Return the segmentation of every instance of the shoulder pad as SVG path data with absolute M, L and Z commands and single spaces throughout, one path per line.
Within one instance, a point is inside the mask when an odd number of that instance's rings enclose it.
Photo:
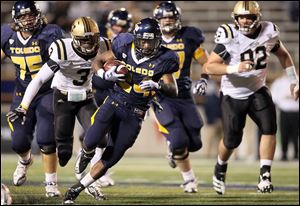
M 50 45 L 49 49 L 49 53 L 50 57 L 53 61 L 58 62 L 61 60 L 67 60 L 67 55 L 66 40 L 68 39 L 57 39 Z
M 217 30 L 215 36 L 214 35 L 215 41 L 215 43 L 220 44 L 224 44 L 228 43 L 234 38 L 234 34 L 232 28 L 227 24 L 222 24 Z
M 184 31 L 185 32 L 185 36 L 190 39 L 192 39 L 197 42 L 197 44 L 199 43 L 200 44 L 204 42 L 205 41 L 205 37 L 203 32 L 199 29 L 195 27 L 187 26 Z

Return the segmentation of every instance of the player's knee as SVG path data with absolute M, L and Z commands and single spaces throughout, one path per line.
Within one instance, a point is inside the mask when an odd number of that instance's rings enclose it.
M 224 144 L 226 148 L 232 150 L 230 149 L 234 149 L 237 148 L 240 144 L 242 140 L 242 137 L 240 136 L 231 136 L 231 138 L 224 138 Z
M 187 149 L 185 148 L 181 148 L 179 149 L 175 149 L 172 151 L 172 155 L 174 160 L 182 160 L 186 159 L 189 155 L 189 153 Z
M 56 145 L 43 145 L 41 146 L 40 147 L 40 151 L 44 154 L 51 154 L 56 152 Z
M 194 135 L 191 139 L 190 137 L 189 143 L 190 141 L 188 149 L 190 153 L 191 152 L 194 152 L 200 150 L 202 147 L 202 143 L 200 135 Z
M 30 147 L 24 147 L 12 146 L 12 150 L 18 154 L 23 154 L 29 151 L 30 149 Z

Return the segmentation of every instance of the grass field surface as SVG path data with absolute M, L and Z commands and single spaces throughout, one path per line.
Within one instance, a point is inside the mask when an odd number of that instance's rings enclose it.
M 256 192 L 256 188 L 259 170 L 259 162 L 230 161 L 228 165 L 226 194 L 222 196 L 216 194 L 212 187 L 212 177 L 215 160 L 203 160 L 192 157 L 193 168 L 199 182 L 198 193 L 190 194 L 184 193 L 180 185 L 182 183 L 182 177 L 177 168 L 172 170 L 168 165 L 164 157 L 142 157 L 126 156 L 109 172 L 113 172 L 112 176 L 116 183 L 114 187 L 103 188 L 103 192 L 106 196 L 108 200 L 98 201 L 82 192 L 74 203 L 79 204 L 128 205 L 234 205 L 299 205 L 299 163 L 295 161 L 293 162 L 284 162 L 274 161 L 272 169 L 272 180 L 275 190 L 272 194 L 261 194 Z M 14 204 L 26 204 L 30 205 L 35 204 L 62 204 L 62 197 L 49 199 L 45 197 L 45 191 L 43 183 L 44 179 L 43 168 L 40 156 L 34 156 L 34 163 L 28 171 L 28 176 L 27 181 L 24 185 L 17 187 L 12 185 L 12 175 L 15 169 L 18 156 L 14 155 L 1 154 L 1 182 L 5 183 L 10 189 Z M 76 182 L 74 172 L 75 156 L 65 168 L 58 167 L 58 178 L 60 191 L 64 194 L 67 189 Z

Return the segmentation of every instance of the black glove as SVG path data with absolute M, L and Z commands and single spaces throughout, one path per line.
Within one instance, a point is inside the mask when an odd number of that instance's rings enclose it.
M 24 108 L 20 105 L 12 111 L 9 112 L 5 115 L 8 117 L 9 121 L 13 123 L 15 121 L 19 118 L 22 120 L 21 124 L 24 125 L 26 118 L 26 114 L 27 112 L 25 108 Z

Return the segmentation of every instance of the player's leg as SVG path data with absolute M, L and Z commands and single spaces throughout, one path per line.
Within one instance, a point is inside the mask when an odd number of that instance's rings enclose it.
M 54 132 L 54 128 L 53 99 L 53 94 L 52 92 L 37 98 L 36 107 L 37 124 L 36 129 L 37 142 L 40 147 L 42 155 L 45 175 L 45 181 L 46 197 L 54 197 L 62 195 L 58 189 L 57 178 L 57 162 L 56 145 Z
M 276 134 L 277 130 L 275 105 L 274 104 L 267 88 L 263 87 L 254 94 L 252 100 L 250 108 L 249 115 L 257 125 L 262 133 L 259 149 L 260 153 L 260 173 L 258 187 L 258 191 L 263 193 L 267 192 L 269 193 L 273 191 L 273 186 L 271 180 L 271 167 L 275 152 L 276 144 Z
M 11 132 L 12 139 L 11 144 L 12 149 L 18 154 L 19 158 L 16 169 L 13 174 L 13 184 L 17 186 L 24 184 L 27 178 L 27 172 L 28 168 L 32 165 L 33 160 L 31 154 L 31 144 L 33 137 L 33 132 L 35 127 L 36 119 L 33 112 L 32 107 L 29 107 L 27 113 L 26 120 L 23 126 L 21 123 L 21 119 L 17 119 L 16 121 L 12 122 L 8 119 L 8 124 L 10 128 Z M 15 109 L 21 103 L 22 97 L 19 92 L 15 92 L 10 110 Z
M 55 133 L 57 152 L 59 162 L 60 166 L 64 167 L 68 162 L 72 156 L 73 148 L 73 132 L 75 124 L 76 104 L 72 102 L 68 102 L 67 99 L 67 95 L 62 94 L 59 90 L 55 89 L 54 92 L 54 119 Z
M 188 151 L 189 143 L 189 138 L 185 128 L 181 119 L 180 118 L 180 111 L 178 111 L 178 105 L 174 101 L 170 102 L 164 100 L 160 103 L 164 109 L 164 110 L 160 112 L 156 111 L 156 119 L 157 117 L 160 132 L 166 137 L 168 144 L 169 148 L 170 160 L 175 162 L 179 169 L 181 173 L 184 180 L 182 186 L 185 192 L 194 193 L 192 192 L 197 192 L 197 183 L 196 178 L 192 169 L 191 163 L 189 157 L 189 149 Z
M 239 146 L 242 140 L 243 133 L 243 129 L 245 125 L 248 108 L 248 100 L 238 100 L 234 99 L 229 96 L 223 96 L 221 93 L 221 101 L 222 121 L 224 132 L 224 137 L 220 140 L 218 148 L 218 153 L 217 162 L 214 169 L 213 182 L 213 187 L 216 192 L 221 195 L 225 193 L 225 183 L 228 161 L 231 155 L 235 148 Z
M 181 102 L 179 109 L 181 113 L 181 122 L 188 138 L 188 142 L 187 149 L 188 147 L 188 152 L 194 152 L 200 150 L 202 146 L 201 136 L 200 131 L 203 125 L 203 121 L 199 113 L 198 112 L 196 107 L 191 98 L 190 100 L 184 99 L 186 100 L 180 100 Z M 197 192 L 197 181 L 194 174 L 192 167 L 191 161 L 188 156 L 186 159 L 181 161 L 177 160 L 178 167 L 180 168 L 183 177 L 185 181 L 183 185 L 184 191 L 187 192 L 191 193 L 193 192 Z M 185 115 L 188 114 L 190 115 Z

